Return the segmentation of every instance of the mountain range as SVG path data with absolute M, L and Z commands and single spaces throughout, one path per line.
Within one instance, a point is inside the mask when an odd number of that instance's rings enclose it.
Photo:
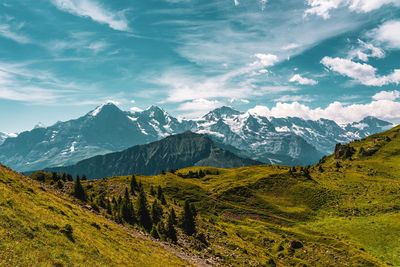
M 215 145 L 213 141 L 206 135 L 193 133 L 189 131 L 183 133 L 169 136 L 159 141 L 153 142 L 149 144 L 135 146 L 120 152 L 111 153 L 104 155 L 100 155 L 81 161 L 76 164 L 71 166 L 52 168 L 44 170 L 49 172 L 66 173 L 72 174 L 73 176 L 85 174 L 91 179 L 98 179 L 104 177 L 127 175 L 131 174 L 152 175 L 160 174 L 164 170 L 179 169 L 194 166 L 210 166 L 222 168 L 231 168 L 263 164 L 253 160 L 241 158 L 230 152 L 222 149 Z
M 157 106 L 152 106 L 141 112 L 132 113 L 120 110 L 114 103 L 104 103 L 80 118 L 64 122 L 60 122 L 48 127 L 37 127 L 33 130 L 20 133 L 17 137 L 7 138 L 0 146 L 0 162 L 19 171 L 28 171 L 54 167 L 72 165 L 82 160 L 95 156 L 124 150 L 131 147 L 160 140 L 170 135 L 181 133 L 189 130 L 196 133 L 207 134 L 215 143 L 219 147 L 232 152 L 241 157 L 250 158 L 264 163 L 294 165 L 301 164 L 306 165 L 315 163 L 324 155 L 332 153 L 336 143 L 347 143 L 356 139 L 361 139 L 373 133 L 380 132 L 392 127 L 391 123 L 372 117 L 368 117 L 359 122 L 341 125 L 331 120 L 322 119 L 314 121 L 294 117 L 284 118 L 269 118 L 247 112 L 241 112 L 229 107 L 218 108 L 197 119 L 189 120 L 179 120 Z
M 4 143 L 3 142 L 8 138 L 11 137 L 15 137 L 18 135 L 10 133 L 6 133 L 0 132 L 0 145 Z

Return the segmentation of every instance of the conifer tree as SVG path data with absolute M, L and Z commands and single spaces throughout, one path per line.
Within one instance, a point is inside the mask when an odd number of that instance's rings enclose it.
M 135 191 L 139 190 L 138 189 L 138 185 L 136 180 L 135 175 L 132 175 L 130 183 L 130 191 L 132 195 L 135 195 Z
M 196 218 L 197 214 L 197 209 L 196 209 L 194 204 L 192 202 L 190 206 L 191 206 L 191 208 L 193 217 Z
M 57 183 L 57 187 L 58 189 L 62 189 L 63 188 L 63 184 L 60 179 Z
M 107 207 L 106 208 L 107 214 L 112 215 L 112 212 L 111 203 L 108 199 L 107 201 Z
M 166 231 L 166 237 L 172 241 L 174 243 L 178 242 L 177 241 L 177 238 L 176 231 L 174 227 L 173 218 L 170 213 L 168 217 Z
M 172 208 L 169 215 L 171 218 L 173 225 L 176 225 L 177 223 L 177 217 L 175 212 L 173 208 Z
M 156 193 L 155 192 L 153 185 L 151 185 L 150 190 L 150 194 L 151 196 L 155 196 Z
M 160 185 L 159 185 L 157 189 L 157 197 L 161 202 L 162 205 L 166 205 L 166 200 L 162 189 Z
M 156 239 L 160 239 L 160 238 L 159 234 L 155 225 L 153 223 L 152 229 L 150 233 L 152 237 Z
M 121 213 L 121 216 L 123 220 L 131 224 L 133 224 L 135 220 L 135 216 L 133 207 L 132 203 L 130 199 L 129 193 L 127 188 L 125 188 L 125 192 L 120 209 Z
M 152 223 L 149 210 L 148 209 L 148 204 L 146 196 L 144 191 L 142 187 L 139 192 L 139 195 L 136 203 L 137 205 L 137 216 L 139 224 L 147 231 L 151 231 Z
M 158 233 L 160 237 L 160 239 L 166 240 L 165 239 L 167 238 L 166 233 L 165 224 L 161 221 L 159 222 L 158 223 L 156 227 Z
M 153 224 L 157 225 L 158 223 L 161 219 L 163 215 L 163 210 L 161 206 L 159 205 L 157 200 L 155 200 L 152 205 L 151 211 L 151 215 Z
M 186 234 L 190 236 L 194 234 L 196 232 L 195 225 L 195 218 L 193 214 L 192 206 L 190 204 L 189 200 L 186 200 L 185 202 L 184 211 L 182 216 L 181 225 L 182 229 Z
M 80 180 L 79 175 L 78 175 L 74 185 L 74 192 L 73 194 L 74 196 L 82 201 L 86 201 L 86 194 L 83 187 L 82 186 Z
M 82 181 L 87 180 L 87 178 L 85 174 L 83 174 L 82 177 Z
M 157 189 L 157 198 L 160 200 L 163 193 L 163 191 L 160 185 L 159 185 Z

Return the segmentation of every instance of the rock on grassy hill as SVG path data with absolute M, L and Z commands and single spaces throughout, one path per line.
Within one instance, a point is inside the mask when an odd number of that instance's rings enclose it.
M 57 194 L 13 171 L 0 164 L 0 266 L 7 266 L 134 266 L 152 266 L 169 265 L 184 266 L 191 264 L 175 255 L 172 250 L 168 249 L 133 230 L 129 231 L 122 227 L 102 217 L 95 214 L 73 201 L 67 196 Z

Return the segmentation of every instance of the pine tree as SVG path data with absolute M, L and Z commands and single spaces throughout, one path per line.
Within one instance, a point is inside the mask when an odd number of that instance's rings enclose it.
M 163 191 L 160 185 L 159 185 L 157 189 L 157 197 L 160 201 L 161 198 L 162 193 L 163 195 Z
M 155 225 L 154 226 L 153 224 L 152 229 L 150 233 L 152 237 L 156 239 L 160 239 L 160 237 Z
M 138 185 L 136 180 L 135 175 L 132 175 L 130 185 L 130 191 L 132 195 L 135 195 L 135 191 L 139 190 L 138 189 Z
M 151 196 L 155 196 L 156 192 L 155 191 L 153 185 L 151 185 L 150 190 L 150 194 Z
M 57 183 L 57 187 L 58 189 L 62 189 L 63 188 L 63 184 L 60 179 Z
M 195 219 L 194 217 L 192 208 L 188 199 L 185 202 L 184 211 L 182 216 L 181 225 L 182 229 L 186 234 L 190 236 L 194 234 L 196 232 L 195 225 Z
M 173 225 L 176 225 L 177 223 L 177 217 L 175 212 L 173 208 L 172 208 L 169 215 L 171 218 Z
M 165 224 L 162 221 L 158 222 L 158 223 L 156 227 L 158 233 L 160 237 L 160 239 L 165 240 L 167 238 L 166 233 Z
M 168 217 L 166 231 L 166 237 L 172 241 L 174 243 L 178 242 L 177 241 L 177 237 L 175 227 L 174 229 L 173 217 L 170 212 Z
M 157 197 L 161 202 L 162 205 L 166 205 L 166 200 L 162 189 L 160 185 L 159 185 L 157 189 Z
M 193 203 L 189 206 L 191 206 L 192 214 L 195 219 L 197 215 L 197 209 L 196 209 L 194 204 Z
M 112 212 L 111 203 L 108 199 L 107 201 L 107 207 L 106 208 L 107 214 L 112 215 Z
M 85 174 L 83 174 L 82 177 L 82 181 L 87 180 L 87 178 Z
M 127 222 L 131 224 L 133 224 L 135 220 L 135 216 L 133 207 L 132 203 L 130 199 L 129 193 L 127 188 L 125 188 L 125 194 L 120 207 L 121 215 L 122 219 Z
M 139 224 L 147 231 L 151 231 L 152 223 L 149 210 L 148 209 L 148 204 L 147 199 L 145 193 L 143 189 L 139 190 L 139 195 L 136 203 L 137 205 L 137 216 Z
M 151 210 L 151 215 L 153 223 L 154 224 L 156 225 L 161 219 L 163 215 L 163 210 L 161 206 L 159 205 L 157 200 L 156 199 L 153 203 Z
M 78 175 L 74 185 L 74 192 L 73 194 L 74 196 L 82 201 L 86 201 L 86 194 L 83 187 L 82 187 L 79 176 Z

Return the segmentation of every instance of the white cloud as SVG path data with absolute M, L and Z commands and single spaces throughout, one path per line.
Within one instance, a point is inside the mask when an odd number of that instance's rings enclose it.
M 54 74 L 48 71 L 44 71 L 36 68 L 28 67 L 31 63 L 20 63 L 16 64 L 0 62 L 0 99 L 4 99 L 23 102 L 29 104 L 52 105 L 56 104 L 59 105 L 73 105 L 98 103 L 98 101 L 94 98 L 99 97 L 99 93 L 97 92 L 95 97 L 93 97 L 93 86 L 85 84 L 78 84 L 61 79 Z M 88 97 L 90 95 L 91 99 L 88 103 L 84 98 Z
M 103 41 L 95 41 L 91 43 L 86 47 L 89 49 L 95 52 L 96 53 L 100 52 L 105 50 L 109 45 L 107 42 Z
M 132 113 L 138 112 L 142 112 L 143 110 L 141 108 L 137 107 L 131 107 L 130 110 Z
M 306 96 L 296 95 L 285 95 L 273 100 L 276 102 L 299 102 L 297 101 L 305 102 L 309 102 L 313 101 L 313 98 L 309 96 L 305 95 Z
M 91 18 L 92 20 L 100 23 L 109 25 L 109 27 L 115 30 L 124 31 L 129 31 L 128 21 L 127 21 L 122 12 L 114 13 L 102 7 L 100 4 L 93 0 L 52 0 L 53 4 L 59 9 L 78 16 Z
M 293 82 L 297 82 L 298 84 L 305 85 L 315 85 L 319 83 L 315 80 L 307 78 L 305 78 L 298 74 L 296 74 L 288 81 Z
M 385 44 L 387 47 L 391 48 L 400 49 L 400 20 L 395 20 L 393 21 L 389 21 L 385 23 L 378 28 L 374 30 L 369 34 L 372 35 L 375 40 Z
M 326 19 L 330 18 L 330 11 L 338 8 L 342 6 L 348 7 L 352 11 L 359 13 L 366 13 L 380 8 L 384 5 L 388 4 L 392 4 L 399 5 L 399 0 L 308 0 L 307 4 L 311 7 L 306 10 L 304 14 L 305 16 L 310 15 L 315 15 L 320 16 Z
M 320 16 L 326 19 L 330 18 L 330 13 L 329 13 L 331 9 L 335 9 L 339 7 L 339 5 L 344 1 L 342 0 L 308 0 L 308 4 L 310 7 L 305 11 L 304 15 L 306 16 L 312 14 L 310 15 L 315 15 Z
M 190 100 L 201 99 L 242 99 L 287 91 L 295 91 L 298 89 L 290 86 L 274 86 L 276 85 L 265 86 L 257 84 L 258 80 L 253 76 L 252 72 L 260 67 L 258 66 L 246 66 L 241 68 L 217 75 L 209 77 L 205 75 L 201 75 L 197 73 L 197 75 L 191 74 L 188 70 L 180 68 L 169 69 L 161 77 L 154 79 L 153 75 L 144 78 L 160 86 L 168 88 L 166 91 L 167 95 L 165 102 L 182 102 Z
M 20 33 L 18 33 L 19 29 L 21 29 L 23 25 L 24 24 L 20 24 L 16 26 L 14 26 L 7 24 L 0 24 L 0 35 L 4 37 L 19 43 L 24 44 L 31 42 L 31 40 L 26 36 Z
M 400 91 L 395 90 L 393 91 L 383 91 L 376 93 L 373 97 L 374 100 L 387 100 L 392 101 L 396 100 L 400 98 Z
M 351 78 L 364 85 L 371 86 L 382 86 L 394 83 L 395 84 L 400 84 L 400 69 L 395 69 L 391 74 L 384 76 L 376 76 L 377 69 L 372 66 L 365 63 L 360 63 L 354 62 L 348 59 L 338 58 L 324 57 L 321 61 L 321 63 L 331 70 L 339 73 L 343 75 Z
M 269 67 L 275 65 L 279 60 L 277 56 L 272 54 L 263 54 L 259 53 L 254 55 L 258 60 L 251 64 L 254 66 L 267 67 Z
M 198 117 L 209 111 L 222 106 L 224 105 L 223 103 L 217 100 L 210 100 L 199 98 L 201 99 L 195 99 L 191 101 L 183 103 L 178 106 L 177 110 L 184 111 L 189 111 L 183 115 L 185 115 L 185 117 L 190 117 L 195 118 L 193 117 Z
M 298 117 L 309 120 L 317 120 L 322 118 L 334 120 L 338 123 L 347 123 L 357 121 L 359 121 L 368 116 L 373 116 L 384 120 L 395 121 L 400 121 L 400 102 L 398 102 L 387 100 L 379 100 L 364 104 L 355 104 L 347 105 L 340 102 L 333 102 L 325 108 L 317 108 L 313 109 L 306 105 L 297 102 L 289 103 L 282 103 L 278 102 L 275 106 L 270 109 L 265 106 L 257 106 L 249 110 L 250 113 L 268 117 Z
M 352 11 L 361 12 L 367 13 L 380 8 L 384 5 L 388 4 L 392 4 L 399 5 L 399 1 L 397 0 L 347 0 L 346 3 Z
M 365 62 L 369 60 L 369 58 L 383 58 L 385 57 L 385 53 L 382 49 L 377 47 L 370 43 L 363 42 L 362 40 L 358 40 L 358 42 L 360 46 L 359 48 L 351 51 L 350 53 L 350 57 L 353 58 L 357 58 L 362 61 L 366 61 Z

